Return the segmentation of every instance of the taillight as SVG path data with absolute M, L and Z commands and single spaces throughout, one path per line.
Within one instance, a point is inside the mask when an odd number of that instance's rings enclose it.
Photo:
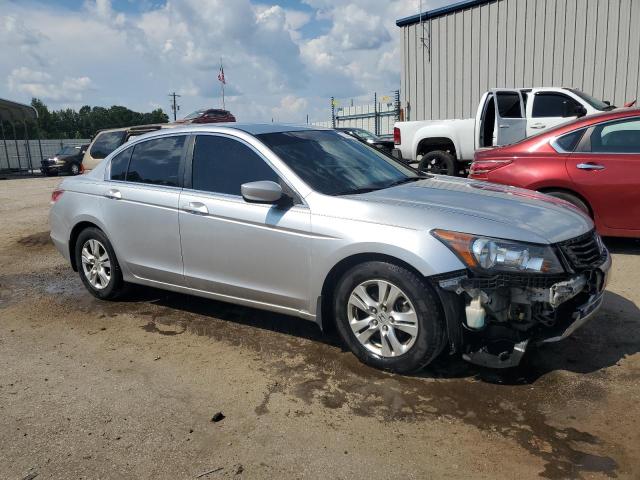
M 60 199 L 64 192 L 64 190 L 60 189 L 56 189 L 52 192 L 51 197 L 51 204 L 53 204 L 57 202 Z
M 79 170 L 80 175 L 81 174 L 83 174 L 85 172 L 85 168 L 83 164 L 81 162 Z
M 393 132 L 393 136 L 394 144 L 396 145 L 400 145 L 401 143 L 401 133 L 399 128 L 398 127 L 394 127 Z
M 470 175 L 483 175 L 488 173 L 492 171 L 510 164 L 514 161 L 509 159 L 505 159 L 503 160 L 483 160 L 473 161 L 470 168 Z

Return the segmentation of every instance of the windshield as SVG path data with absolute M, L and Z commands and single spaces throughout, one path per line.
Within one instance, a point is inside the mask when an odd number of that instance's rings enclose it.
M 594 108 L 598 110 L 604 111 L 611 110 L 617 108 L 613 105 L 609 105 L 603 101 L 597 99 L 577 89 L 567 89 L 588 103 Z
M 370 140 L 375 141 L 379 139 L 375 135 L 368 131 L 363 129 L 354 129 L 353 131 L 356 135 L 365 140 Z
M 261 134 L 256 136 L 273 151 L 304 181 L 313 189 L 326 195 L 342 195 L 360 193 L 384 188 L 421 178 L 416 172 L 348 135 L 333 131 L 310 130 Z
M 62 156 L 71 155 L 73 155 L 79 153 L 79 148 L 71 146 L 64 146 L 56 155 Z
M 205 111 L 206 110 L 198 110 L 200 111 L 196 111 L 184 117 L 185 121 L 187 119 L 191 119 L 196 118 L 202 115 Z

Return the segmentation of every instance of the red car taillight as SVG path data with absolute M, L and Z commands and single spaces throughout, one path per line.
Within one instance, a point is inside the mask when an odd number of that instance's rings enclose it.
M 514 161 L 509 159 L 505 159 L 503 160 L 483 160 L 473 161 L 470 168 L 470 175 L 483 175 L 488 173 L 492 171 L 510 164 Z
M 394 145 L 400 145 L 401 143 L 401 133 L 399 128 L 398 127 L 394 127 L 393 132 L 393 137 Z
M 57 202 L 60 199 L 64 192 L 64 190 L 60 189 L 56 189 L 52 192 L 51 197 L 51 204 L 53 204 Z

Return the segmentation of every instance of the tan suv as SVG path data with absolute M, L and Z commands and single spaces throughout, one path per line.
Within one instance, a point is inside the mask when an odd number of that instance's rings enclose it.
M 84 170 L 90 170 L 96 167 L 99 162 L 121 145 L 127 142 L 131 139 L 140 135 L 161 129 L 175 127 L 176 124 L 155 124 L 125 127 L 113 129 L 107 129 L 98 131 L 92 140 L 84 155 L 82 163 Z

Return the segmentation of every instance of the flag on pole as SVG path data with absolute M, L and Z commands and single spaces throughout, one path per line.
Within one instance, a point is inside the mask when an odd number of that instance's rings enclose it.
M 224 72 L 222 65 L 221 65 L 219 73 L 217 78 L 222 84 L 226 84 Z

